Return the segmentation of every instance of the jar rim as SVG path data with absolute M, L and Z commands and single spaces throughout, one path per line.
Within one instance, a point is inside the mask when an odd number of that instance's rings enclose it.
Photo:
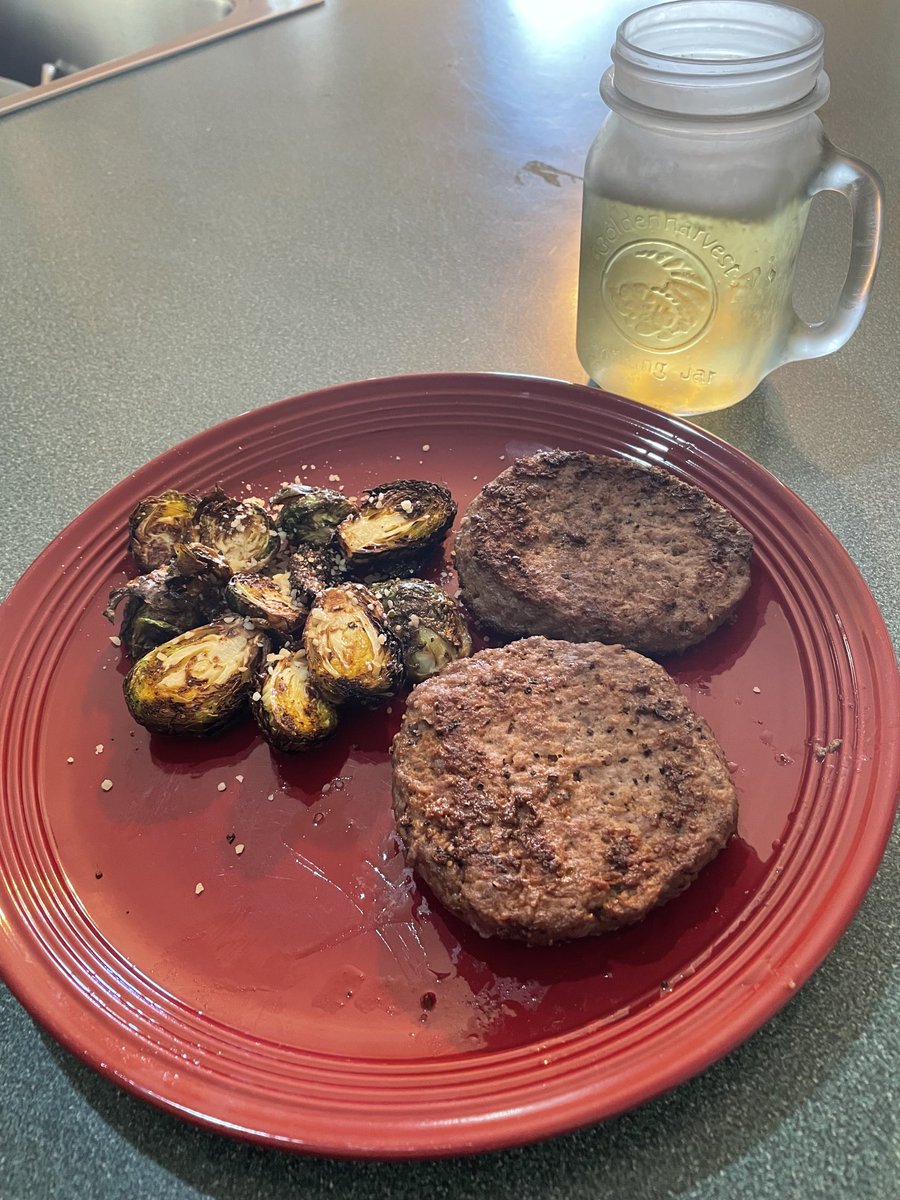
M 766 0 L 671 0 L 633 13 L 620 24 L 612 51 L 616 91 L 635 104 L 678 115 L 743 116 L 777 110 L 814 95 L 824 66 L 824 30 L 818 19 L 802 10 Z
M 663 14 L 670 20 L 680 10 L 719 9 L 723 7 L 721 0 L 664 0 L 633 13 L 622 21 L 617 30 L 615 51 L 626 48 L 645 56 L 666 63 L 674 62 L 687 63 L 701 67 L 725 67 L 730 70 L 745 64 L 754 65 L 778 61 L 790 56 L 806 55 L 819 49 L 824 44 L 824 29 L 818 18 L 796 7 L 766 0 L 726 0 L 728 8 L 738 6 L 746 9 L 777 10 L 803 20 L 809 27 L 809 37 L 795 46 L 762 54 L 725 59 L 718 57 L 686 56 L 653 50 L 629 38 L 629 28 L 640 24 L 640 19 L 656 13 Z

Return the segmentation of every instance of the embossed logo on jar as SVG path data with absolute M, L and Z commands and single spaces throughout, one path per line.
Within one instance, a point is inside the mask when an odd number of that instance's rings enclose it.
M 706 266 L 694 255 L 678 245 L 660 240 L 645 240 L 628 243 L 615 252 L 606 264 L 601 283 L 603 299 L 613 321 L 621 333 L 636 346 L 667 350 L 682 349 L 696 342 L 708 328 L 716 309 L 716 292 L 713 280 Z

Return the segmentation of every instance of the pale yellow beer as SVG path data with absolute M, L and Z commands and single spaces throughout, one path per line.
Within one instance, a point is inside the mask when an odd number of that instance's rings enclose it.
M 614 202 L 586 191 L 584 201 L 577 331 L 578 356 L 593 380 L 608 390 L 670 412 L 699 413 L 716 410 L 749 393 L 777 363 L 773 358 L 787 341 L 794 318 L 789 296 L 810 201 L 794 201 L 763 221 L 743 221 L 692 213 L 662 211 Z

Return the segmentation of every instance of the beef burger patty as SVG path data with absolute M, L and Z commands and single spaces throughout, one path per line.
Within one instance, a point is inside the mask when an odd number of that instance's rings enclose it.
M 725 758 L 707 724 L 691 710 L 674 682 L 659 665 L 622 647 L 593 643 L 577 644 L 534 637 L 459 660 L 414 689 L 392 748 L 394 815 L 409 863 L 446 907 L 482 934 L 542 944 L 597 934 L 634 923 L 683 890 L 720 851 L 735 828 L 738 801 Z
M 656 467 L 642 466 L 620 459 L 554 450 L 519 459 L 475 497 L 464 516 L 456 541 L 456 564 L 464 602 L 479 623 L 509 638 L 535 634 L 578 641 L 618 642 L 645 654 L 678 652 L 702 640 L 730 616 L 749 586 L 752 537 L 729 513 L 699 489 Z

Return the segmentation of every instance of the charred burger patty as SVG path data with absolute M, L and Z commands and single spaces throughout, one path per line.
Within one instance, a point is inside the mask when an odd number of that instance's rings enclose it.
M 724 756 L 706 723 L 691 710 L 676 685 L 659 665 L 622 647 L 593 643 L 577 644 L 534 637 L 455 662 L 414 690 L 392 749 L 394 815 L 408 861 L 446 907 L 482 934 L 544 944 L 601 933 L 634 923 L 683 890 L 720 851 L 736 826 L 737 798 Z
M 619 643 L 649 655 L 678 652 L 702 640 L 730 616 L 749 586 L 752 537 L 729 513 L 699 489 L 663 470 L 612 458 L 554 450 L 519 459 L 477 495 L 466 512 L 456 540 L 456 563 L 463 601 L 481 624 L 510 638 L 534 634 L 574 640 Z

